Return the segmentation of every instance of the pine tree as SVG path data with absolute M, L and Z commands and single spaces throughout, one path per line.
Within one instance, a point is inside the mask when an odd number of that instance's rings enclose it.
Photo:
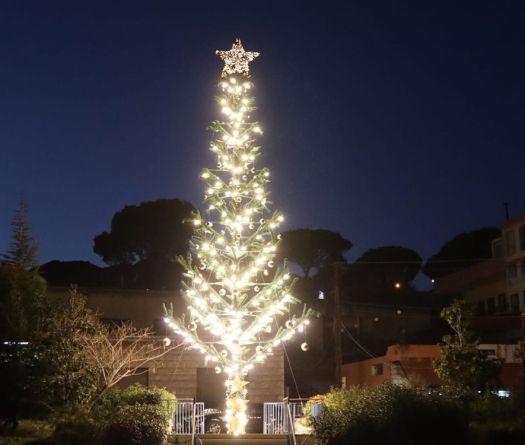
M 254 86 L 250 78 L 249 65 L 260 53 L 245 51 L 237 39 L 230 51 L 216 51 L 225 64 L 219 85 L 220 94 L 217 99 L 226 120 L 212 122 L 211 129 L 218 135 L 211 143 L 210 149 L 217 157 L 217 168 L 205 169 L 202 174 L 206 187 L 204 201 L 207 205 L 207 221 L 198 213 L 194 217 L 195 234 L 192 240 L 189 259 L 180 259 L 185 271 L 183 293 L 189 312 L 181 319 L 174 318 L 172 309 L 166 310 L 166 321 L 176 333 L 182 336 L 191 348 L 201 351 L 205 356 L 206 362 L 214 362 L 216 373 L 226 373 L 226 418 L 229 433 L 240 434 L 245 432 L 247 399 L 246 378 L 248 372 L 255 364 L 262 363 L 282 341 L 288 340 L 298 331 L 303 331 L 314 312 L 305 306 L 294 315 L 291 309 L 301 302 L 290 293 L 292 282 L 285 261 L 280 267 L 274 259 L 280 236 L 275 232 L 284 219 L 279 212 L 270 213 L 266 186 L 269 181 L 269 169 L 256 169 L 255 162 L 260 153 L 255 137 L 263 133 L 258 123 L 250 120 L 250 113 L 255 110 L 254 99 L 250 94 Z
M 478 349 L 479 341 L 475 336 L 472 326 L 474 313 L 470 304 L 464 300 L 455 300 L 452 304 L 441 311 L 441 316 L 453 331 L 453 335 L 444 335 L 443 342 L 439 345 L 440 351 L 440 358 L 433 363 L 434 370 L 441 379 L 448 384 L 459 388 L 463 390 L 474 391 L 484 390 L 494 384 L 497 379 L 501 361 L 489 359 Z
M 29 207 L 26 199 L 23 196 L 20 200 L 11 224 L 11 242 L 7 252 L 3 257 L 6 262 L 11 265 L 26 270 L 36 267 L 37 263 L 37 256 L 38 248 L 36 243 L 31 234 L 31 230 L 28 217 L 28 211 Z

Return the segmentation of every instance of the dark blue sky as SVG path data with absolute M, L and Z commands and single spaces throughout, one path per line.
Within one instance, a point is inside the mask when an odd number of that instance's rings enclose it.
M 287 216 L 289 227 L 318 227 L 336 230 L 355 243 L 350 258 L 378 245 L 397 244 L 414 248 L 425 258 L 456 233 L 503 221 L 503 201 L 510 201 L 513 214 L 525 212 L 523 173 L 525 169 L 524 130 L 525 71 L 524 56 L 525 11 L 520 2 L 399 2 L 350 1 L 282 2 L 131 2 L 60 2 L 45 1 L 4 2 L 0 3 L 0 251 L 7 247 L 9 223 L 22 191 L 30 200 L 33 229 L 41 245 L 41 260 L 97 259 L 92 252 L 92 237 L 109 227 L 112 215 L 126 204 L 175 196 L 200 205 L 203 185 L 197 177 L 201 169 L 215 162 L 208 150 L 207 124 L 218 115 L 213 96 L 222 65 L 214 49 L 229 49 L 235 37 L 240 36 L 246 49 L 262 52 L 252 66 L 259 120 L 265 129 L 262 163 L 272 168 L 272 199 Z

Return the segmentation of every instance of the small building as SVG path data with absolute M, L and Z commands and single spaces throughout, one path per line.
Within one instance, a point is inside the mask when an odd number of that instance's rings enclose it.
M 172 392 L 180 399 L 194 399 L 204 403 L 207 408 L 221 408 L 225 398 L 224 375 L 215 373 L 213 364 L 206 364 L 201 353 L 194 350 L 187 350 L 182 346 L 169 352 L 138 375 L 128 379 L 127 383 L 137 382 L 149 386 L 163 387 Z M 173 291 L 159 291 L 91 288 L 81 290 L 87 298 L 87 305 L 103 322 L 111 323 L 132 322 L 136 328 L 150 328 L 156 336 L 162 338 L 173 335 L 167 328 L 163 320 L 163 304 L 173 304 L 175 312 L 183 313 L 184 305 L 182 299 L 175 297 Z M 268 402 L 282 401 L 285 395 L 284 380 L 284 359 L 282 350 L 275 348 L 273 356 L 268 357 L 264 364 L 256 366 L 248 375 L 248 397 L 252 406 Z M 69 288 L 61 287 L 51 287 L 47 292 L 52 302 L 66 297 Z M 178 339 L 173 337 L 173 342 L 177 343 Z
M 385 355 L 357 362 L 344 364 L 342 368 L 342 376 L 345 386 L 360 385 L 379 385 L 383 383 L 403 384 L 412 386 L 427 385 L 431 386 L 443 383 L 433 371 L 433 362 L 440 357 L 439 347 L 435 345 L 427 345 L 409 344 L 407 345 L 392 345 L 388 347 Z M 488 358 L 501 360 L 502 362 L 499 379 L 502 388 L 511 388 L 519 385 L 523 375 L 523 367 L 519 346 L 514 344 L 480 344 L 478 348 L 486 353 Z

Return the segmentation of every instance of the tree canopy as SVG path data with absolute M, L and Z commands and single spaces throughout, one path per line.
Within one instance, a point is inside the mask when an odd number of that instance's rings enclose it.
M 354 262 L 352 266 L 360 277 L 374 282 L 379 288 L 391 288 L 397 284 L 405 286 L 412 282 L 421 268 L 422 260 L 421 256 L 415 251 L 409 248 L 398 246 L 382 246 L 375 248 L 369 249 Z
M 191 203 L 175 199 L 162 199 L 154 201 L 144 202 L 138 205 L 126 206 L 112 217 L 110 232 L 104 232 L 94 237 L 94 252 L 100 256 L 108 264 L 134 264 L 140 261 L 162 259 L 173 263 L 177 256 L 186 252 L 189 240 L 192 234 L 192 226 L 184 221 L 190 219 L 195 209 Z
M 322 229 L 304 229 L 300 228 L 283 232 L 281 242 L 278 248 L 278 255 L 280 259 L 286 259 L 291 262 L 297 264 L 302 270 L 304 277 L 309 278 L 314 270 L 318 271 L 335 262 L 341 261 L 345 261 L 344 255 L 352 246 L 352 242 L 342 237 L 339 233 Z
M 157 288 L 176 287 L 180 284 L 180 268 L 176 261 L 178 255 L 185 255 L 188 249 L 188 244 L 193 232 L 193 226 L 186 221 L 192 219 L 192 215 L 195 210 L 191 203 L 176 199 L 163 199 L 125 207 L 113 216 L 110 231 L 101 233 L 94 238 L 94 252 L 100 256 L 108 264 L 114 266 L 114 272 L 121 275 L 120 286 Z
M 409 248 L 400 246 L 382 246 L 370 249 L 363 254 L 345 270 L 342 278 L 346 292 L 351 300 L 362 301 L 381 301 L 382 303 L 395 302 L 399 303 L 401 293 L 404 297 L 408 291 L 412 290 L 411 284 L 421 268 L 422 258 L 417 252 Z
M 437 253 L 429 258 L 424 265 L 422 269 L 423 273 L 431 278 L 438 278 L 455 272 L 492 257 L 492 241 L 501 236 L 500 229 L 493 227 L 487 227 L 469 232 L 461 233 L 443 244 Z

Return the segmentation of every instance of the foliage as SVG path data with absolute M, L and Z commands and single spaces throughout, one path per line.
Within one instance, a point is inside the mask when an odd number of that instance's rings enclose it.
M 11 242 L 9 247 L 7 253 L 3 255 L 3 259 L 10 265 L 26 270 L 36 267 L 37 263 L 37 259 L 38 247 L 32 235 L 28 218 L 28 203 L 23 196 L 20 200 L 11 224 Z
M 42 443 L 48 439 L 53 432 L 55 426 L 47 420 L 33 419 L 21 419 L 18 428 L 14 431 L 10 433 L 6 433 L 6 431 L 0 428 L 0 445 L 18 445 L 26 443 L 36 444 L 37 442 Z
M 84 406 L 56 418 L 57 426 L 52 438 L 55 445 L 90 445 L 94 443 L 152 445 L 165 443 L 166 438 L 168 421 L 172 420 L 176 407 L 176 400 L 173 394 L 163 389 L 136 384 L 124 389 L 113 388 L 100 397 L 95 405 L 89 410 Z
M 352 247 L 352 243 L 341 236 L 339 233 L 322 229 L 293 229 L 282 233 L 282 239 L 278 249 L 278 258 L 285 259 L 300 266 L 302 270 L 304 277 L 309 278 L 313 270 L 318 271 L 327 267 L 336 262 L 345 261 L 344 254 Z
M 126 406 L 120 409 L 113 418 L 106 429 L 104 436 L 104 443 L 108 445 L 163 445 L 167 439 L 166 421 L 163 412 L 156 406 L 139 404 Z
M 80 294 L 76 288 L 72 288 L 64 301 L 57 302 L 47 314 L 42 329 L 32 347 L 33 352 L 38 360 L 37 377 L 35 381 L 42 399 L 50 406 L 55 408 L 66 407 L 71 407 L 89 402 L 97 391 L 97 370 L 89 361 L 85 347 L 85 339 L 98 334 L 99 325 L 95 317 L 86 306 L 86 298 Z
M 58 445 L 92 445 L 100 442 L 104 429 L 104 421 L 92 415 L 85 410 L 84 409 L 74 410 L 63 415 L 55 418 L 56 427 L 52 437 L 52 443 Z
M 36 264 L 37 247 L 31 235 L 27 214 L 28 209 L 27 202 L 22 198 L 15 214 L 12 224 L 11 242 L 8 251 L 3 257 L 5 262 L 0 264 L 0 392 L 0 410 L 2 416 L 8 418 L 12 427 L 16 428 L 18 415 L 33 405 L 28 384 L 28 379 L 34 366 L 34 358 L 28 351 L 27 344 L 33 342 L 42 322 L 42 314 L 47 310 L 46 283 L 33 268 Z
M 105 279 L 105 270 L 87 261 L 62 261 L 54 260 L 40 265 L 39 270 L 40 274 L 44 277 L 50 286 L 69 286 L 75 284 L 81 286 L 96 286 L 109 285 L 110 281 Z
M 443 336 L 443 341 L 440 345 L 440 358 L 434 362 L 434 369 L 437 375 L 448 384 L 457 386 L 471 390 L 487 389 L 494 382 L 498 375 L 500 362 L 487 359 L 478 348 L 479 341 L 474 337 L 472 326 L 473 311 L 471 305 L 463 300 L 455 300 L 452 304 L 442 310 L 441 316 L 449 325 L 454 334 Z
M 423 273 L 429 277 L 435 279 L 452 273 L 470 266 L 486 259 L 491 258 L 492 254 L 492 241 L 502 235 L 500 229 L 493 227 L 488 227 L 473 231 L 459 234 L 442 245 L 438 252 L 427 260 L 422 269 Z
M 353 281 L 358 280 L 366 287 L 376 289 L 381 291 L 393 289 L 395 284 L 398 283 L 404 288 L 412 282 L 420 270 L 422 259 L 416 251 L 402 246 L 382 246 L 368 250 L 355 261 L 351 266 Z
M 94 238 L 94 252 L 103 258 L 106 263 L 119 266 L 133 266 L 133 282 L 125 283 L 132 286 L 137 280 L 142 287 L 160 288 L 172 285 L 180 279 L 180 269 L 176 260 L 179 255 L 185 255 L 188 249 L 188 244 L 193 232 L 193 226 L 184 222 L 190 218 L 195 210 L 193 206 L 188 202 L 175 199 L 163 199 L 125 207 L 114 215 L 112 219 L 110 232 L 103 232 Z M 124 268 L 120 271 L 125 276 L 129 275 Z
M 29 341 L 33 336 L 34 332 L 38 330 L 42 319 L 42 314 L 46 309 L 47 305 L 45 281 L 35 271 L 28 271 L 22 268 L 6 264 L 0 264 L 0 335 L 2 340 L 7 341 Z
M 440 444 L 453 438 L 456 443 L 462 443 L 467 436 L 467 425 L 459 406 L 454 402 L 444 397 L 421 388 L 411 388 L 386 384 L 375 387 L 353 387 L 344 390 L 336 389 L 329 392 L 323 402 L 324 408 L 319 416 L 309 418 L 319 443 L 366 445 L 383 443 L 402 444 L 411 444 L 420 443 L 422 437 L 427 444 Z
M 177 404 L 175 395 L 165 389 L 154 387 L 148 387 L 138 384 L 134 384 L 124 389 L 118 388 L 113 388 L 107 392 L 99 399 L 97 408 L 111 412 L 123 405 L 153 405 L 157 406 L 164 416 L 167 422 L 174 418 L 173 417 L 176 411 Z

